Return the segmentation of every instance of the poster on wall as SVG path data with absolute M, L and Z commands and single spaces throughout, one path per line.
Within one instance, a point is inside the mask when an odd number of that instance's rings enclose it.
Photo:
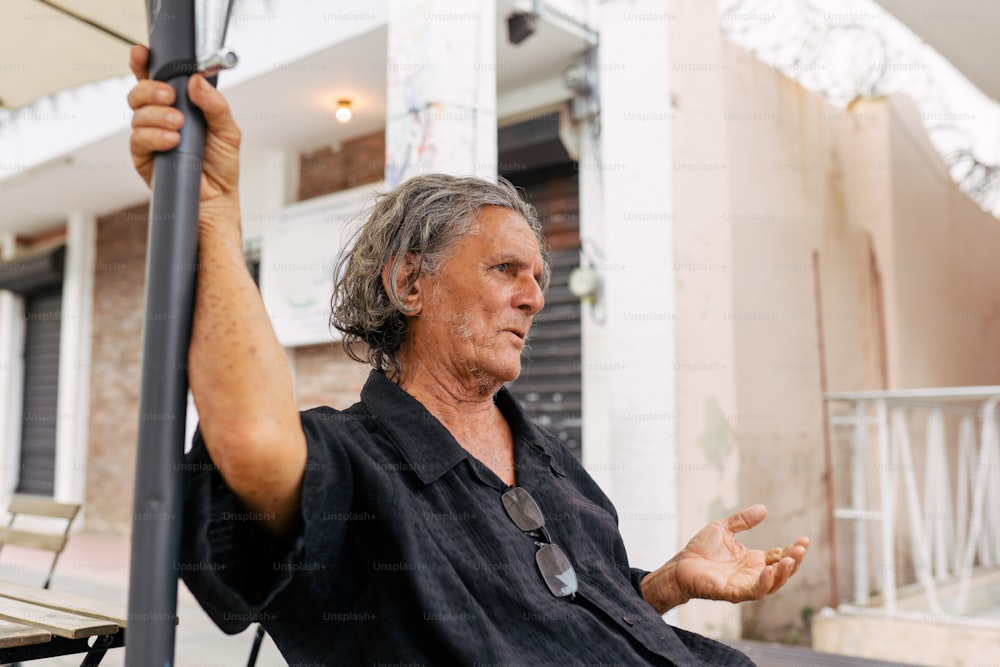
M 384 190 L 384 183 L 374 183 L 286 206 L 276 220 L 266 225 L 261 250 L 260 281 L 261 295 L 280 344 L 287 347 L 326 343 L 339 338 L 339 332 L 329 326 L 330 305 L 333 285 L 333 272 L 340 253 L 350 234 L 362 221 L 363 213 L 373 204 L 375 192 Z

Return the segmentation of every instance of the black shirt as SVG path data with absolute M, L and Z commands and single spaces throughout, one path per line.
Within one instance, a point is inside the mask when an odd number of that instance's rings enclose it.
M 544 583 L 535 562 L 536 542 L 512 523 L 500 500 L 506 483 L 464 450 L 421 404 L 382 375 L 373 371 L 362 392 L 361 402 L 344 411 L 320 407 L 301 414 L 309 450 L 303 485 L 300 528 L 292 541 L 278 545 L 231 493 L 215 470 L 199 437 L 188 457 L 181 576 L 209 615 L 225 632 L 239 632 L 252 622 L 261 622 L 291 665 L 556 665 L 749 665 L 747 657 L 714 641 L 670 627 L 641 597 L 637 584 L 647 572 L 630 569 L 612 504 L 576 460 L 555 438 L 528 421 L 510 393 L 502 389 L 495 398 L 514 435 L 517 484 L 529 491 L 543 511 L 550 538 L 565 550 L 576 570 L 580 588 L 574 599 L 554 597 Z

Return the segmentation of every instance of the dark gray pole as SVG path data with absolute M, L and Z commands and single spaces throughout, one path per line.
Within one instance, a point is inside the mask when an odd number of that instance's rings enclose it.
M 126 667 L 172 667 L 174 658 L 178 568 L 182 507 L 182 471 L 188 383 L 186 369 L 196 281 L 198 219 L 201 169 L 205 135 L 205 118 L 188 100 L 186 84 L 196 70 L 195 13 L 193 0 L 150 0 L 150 77 L 169 82 L 177 93 L 176 107 L 186 116 L 178 148 L 155 156 L 148 231 L 140 409 L 133 518 L 126 654 Z

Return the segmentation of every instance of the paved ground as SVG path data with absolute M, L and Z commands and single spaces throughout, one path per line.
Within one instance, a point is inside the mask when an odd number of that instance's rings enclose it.
M 86 596 L 126 606 L 130 548 L 127 540 L 119 537 L 86 533 L 73 534 L 60 559 L 50 587 L 57 591 Z M 177 667 L 235 667 L 245 665 L 253 639 L 253 627 L 241 634 L 233 636 L 225 635 L 214 626 L 181 582 L 178 597 L 178 613 L 180 620 L 176 636 L 175 663 Z M 0 551 L 0 577 L 20 583 L 41 586 L 48 563 L 47 556 L 36 551 L 9 546 Z M 279 655 L 271 640 L 267 639 L 256 664 L 260 667 L 287 667 L 287 662 Z M 67 667 L 79 665 L 82 657 L 65 657 L 34 661 L 24 664 L 41 667 Z M 124 665 L 124 648 L 110 651 L 101 664 L 107 667 L 120 667 Z

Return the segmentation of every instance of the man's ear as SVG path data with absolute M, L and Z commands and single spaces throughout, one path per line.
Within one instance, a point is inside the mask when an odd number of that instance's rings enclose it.
M 395 258 L 386 263 L 382 270 L 381 275 L 383 287 L 391 302 L 405 315 L 409 316 L 418 315 L 422 307 L 423 291 L 421 283 L 422 276 L 418 275 L 415 279 L 411 278 L 417 270 L 415 259 L 408 253 L 398 264 Z M 390 289 L 394 282 L 396 289 Z

